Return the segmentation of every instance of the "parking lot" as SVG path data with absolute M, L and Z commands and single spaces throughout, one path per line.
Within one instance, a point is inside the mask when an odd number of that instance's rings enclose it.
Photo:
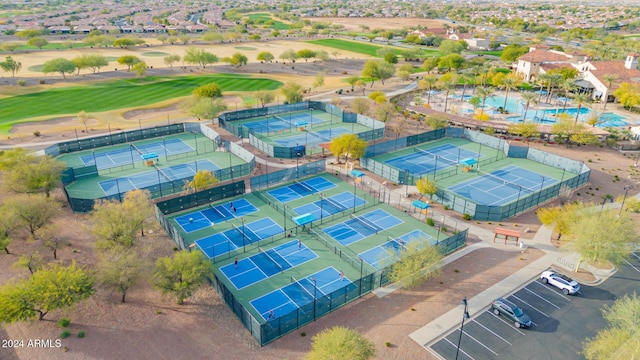
M 606 304 L 611 305 L 617 298 L 636 290 L 640 279 L 640 252 L 635 252 L 629 261 L 623 262 L 613 276 L 597 286 L 582 285 L 579 293 L 574 296 L 564 295 L 560 289 L 543 283 L 539 278 L 535 278 L 511 294 L 504 294 L 503 297 L 522 308 L 531 317 L 532 323 L 530 328 L 516 328 L 511 320 L 494 314 L 488 303 L 484 311 L 470 319 L 466 319 L 461 337 L 460 325 L 446 333 L 444 337 L 429 346 L 431 351 L 445 359 L 457 359 L 470 359 L 474 360 L 503 358 L 508 359 L 584 359 L 580 353 L 585 339 L 593 336 L 606 325 L 601 313 L 602 306 Z M 464 310 L 460 310 L 461 321 Z

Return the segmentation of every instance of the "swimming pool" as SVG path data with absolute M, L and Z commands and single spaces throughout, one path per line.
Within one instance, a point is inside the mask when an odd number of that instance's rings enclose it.
M 531 111 L 527 113 L 527 121 L 531 121 L 542 124 L 553 124 L 557 123 L 555 115 L 563 112 L 562 109 L 548 109 L 546 110 Z M 601 128 L 612 127 L 622 127 L 631 125 L 624 116 L 619 115 L 615 113 L 608 112 L 600 115 L 599 121 L 595 126 Z M 592 112 L 589 108 L 581 108 L 578 119 L 585 122 L 588 120 Z M 566 108 L 564 112 L 574 117 L 578 112 L 578 108 Z M 505 119 L 509 121 L 517 123 L 522 121 L 521 115 L 519 116 L 510 116 Z
M 599 119 L 598 127 L 604 127 L 602 128 L 611 127 L 620 127 L 632 125 L 627 121 L 625 121 L 627 118 L 618 114 L 610 112 L 602 114 Z

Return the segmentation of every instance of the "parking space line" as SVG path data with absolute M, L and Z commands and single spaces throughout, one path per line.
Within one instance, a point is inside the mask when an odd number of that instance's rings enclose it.
M 499 319 L 502 323 L 506 325 L 511 329 L 519 333 L 524 336 L 525 336 L 525 334 L 516 328 L 515 328 L 511 322 L 508 322 L 505 320 L 500 316 L 496 315 L 491 311 L 488 310 L 489 313 L 493 316 Z
M 538 297 L 544 301 L 548 303 L 557 309 L 560 309 L 560 307 L 559 307 L 553 303 L 547 300 L 543 297 L 532 291 L 526 288 L 523 288 L 528 291 L 534 295 Z
M 622 260 L 624 261 L 635 270 L 638 272 L 640 272 L 640 270 L 633 265 L 625 259 Z
M 464 332 L 463 330 L 463 334 L 470 338 L 489 351 L 495 355 L 498 356 L 498 354 L 482 343 L 470 335 L 469 334 L 468 332 Z
M 460 352 L 469 358 L 473 360 L 475 360 L 475 359 L 464 351 L 465 350 L 459 349 Z M 450 340 L 445 337 L 444 340 L 446 341 L 453 346 L 453 347 L 458 348 L 457 344 L 452 343 Z
M 542 287 L 548 290 L 553 294 L 565 300 L 570 302 L 572 301 L 569 297 L 565 296 L 564 296 L 556 291 L 554 291 L 547 285 L 540 282 L 536 280 L 533 283 L 537 284 Z
M 502 340 L 506 343 L 511 346 L 512 344 L 508 341 L 493 331 L 481 324 L 477 321 L 474 321 L 474 323 L 480 326 L 498 338 Z
M 632 252 L 632 255 L 638 259 L 640 260 L 640 257 L 634 252 Z
M 534 306 L 519 298 L 515 295 L 513 295 L 511 296 L 517 299 L 521 302 L 528 305 L 529 306 L 546 317 L 549 318 L 549 316 L 545 313 L 535 307 Z

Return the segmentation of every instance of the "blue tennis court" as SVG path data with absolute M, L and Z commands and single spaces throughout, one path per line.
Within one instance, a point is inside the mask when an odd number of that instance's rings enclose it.
M 289 242 L 270 249 L 261 249 L 262 251 L 250 257 L 239 260 L 237 268 L 233 262 L 220 268 L 227 278 L 232 282 L 236 289 L 242 289 L 288 269 L 301 265 L 318 257 L 314 252 L 303 244 L 299 245 L 297 240 L 293 240 Z
M 203 228 L 209 227 L 215 224 L 247 215 L 258 211 L 258 209 L 246 199 L 239 199 L 229 203 L 221 204 L 180 216 L 174 219 L 183 230 L 188 233 L 199 230 Z M 237 211 L 232 211 L 234 207 Z
M 516 200 L 520 197 L 542 190 L 545 187 L 553 185 L 559 181 L 557 179 L 541 175 L 517 166 L 510 166 L 488 173 L 480 173 L 479 177 L 458 184 L 450 187 L 448 189 L 477 203 L 482 205 L 495 206 L 506 204 Z
M 299 123 L 303 124 L 318 124 L 324 122 L 325 120 L 306 114 L 278 114 L 280 115 L 275 115 L 256 121 L 242 124 L 243 126 L 260 133 L 276 133 L 299 126 Z
M 401 250 L 407 247 L 407 245 L 412 243 L 433 245 L 437 245 L 437 240 L 431 236 L 420 230 L 415 230 L 359 254 L 359 257 L 375 268 L 380 270 L 391 265 L 397 261 L 401 255 Z
M 315 193 L 333 188 L 337 186 L 330 181 L 321 177 L 315 177 L 317 178 L 308 179 L 301 182 L 296 181 L 296 182 L 290 185 L 269 191 L 268 194 L 272 196 L 282 203 L 284 203 L 304 197 Z
M 283 228 L 270 218 L 264 218 L 248 224 L 237 226 L 233 223 L 233 228 L 222 232 L 211 235 L 195 241 L 195 244 L 211 259 L 215 257 L 229 252 L 242 247 L 270 237 L 283 232 Z
M 140 159 L 141 154 L 130 146 L 125 148 L 103 152 L 95 152 L 91 154 L 79 156 L 85 166 L 96 165 L 98 169 L 104 169 L 133 163 Z M 194 151 L 192 147 L 180 139 L 169 139 L 162 142 L 155 142 L 138 145 L 135 146 L 144 154 L 149 153 L 156 153 L 159 155 L 171 155 Z
M 305 145 L 308 147 L 315 147 L 319 144 L 330 142 L 335 138 L 345 134 L 352 134 L 351 130 L 341 127 L 337 127 L 324 130 L 321 130 L 316 132 L 310 129 L 308 129 L 305 133 L 275 140 L 276 143 L 285 147 L 294 147 L 297 145 Z
M 204 170 L 213 171 L 221 169 L 218 166 L 209 160 L 199 160 L 193 163 L 176 165 L 160 169 L 160 173 L 156 170 L 119 178 L 99 182 L 99 185 L 107 196 L 156 185 L 163 183 L 182 179 L 194 176 L 198 170 Z
M 312 304 L 314 300 L 322 297 L 346 286 L 347 284 L 347 291 L 351 291 L 357 288 L 346 276 L 341 279 L 339 271 L 332 267 L 328 267 L 307 277 L 299 279 L 291 278 L 292 283 L 249 302 L 265 320 L 270 321 L 287 314 L 297 309 L 301 309 L 307 305 Z M 310 311 L 314 311 L 312 306 Z
M 479 154 L 475 152 L 448 144 L 436 147 L 426 150 L 414 147 L 414 153 L 409 154 L 385 161 L 385 164 L 396 168 L 402 171 L 408 170 L 412 175 L 422 175 L 431 173 L 448 167 L 455 166 L 465 159 L 478 158 Z
M 315 219 L 320 219 L 321 217 L 326 217 L 350 209 L 354 209 L 354 202 L 356 207 L 365 204 L 365 200 L 356 195 L 354 200 L 354 194 L 350 192 L 345 192 L 329 197 L 323 197 L 321 200 L 292 209 L 299 215 L 309 213 L 313 214 Z
M 341 244 L 346 246 L 382 231 L 403 223 L 403 221 L 381 209 L 377 209 L 370 212 L 357 216 L 352 215 L 351 219 L 324 229 L 323 231 Z

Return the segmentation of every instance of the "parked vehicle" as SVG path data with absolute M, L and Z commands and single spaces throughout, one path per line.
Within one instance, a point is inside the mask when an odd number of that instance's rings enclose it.
M 564 275 L 551 270 L 541 273 L 541 279 L 543 283 L 552 285 L 562 290 L 565 295 L 576 294 L 580 289 L 580 285 L 574 280 Z
M 522 309 L 513 303 L 503 298 L 498 298 L 493 301 L 491 305 L 493 313 L 497 315 L 502 315 L 510 319 L 514 324 L 516 328 L 527 327 L 531 326 L 532 322 L 529 316 L 524 313 Z

